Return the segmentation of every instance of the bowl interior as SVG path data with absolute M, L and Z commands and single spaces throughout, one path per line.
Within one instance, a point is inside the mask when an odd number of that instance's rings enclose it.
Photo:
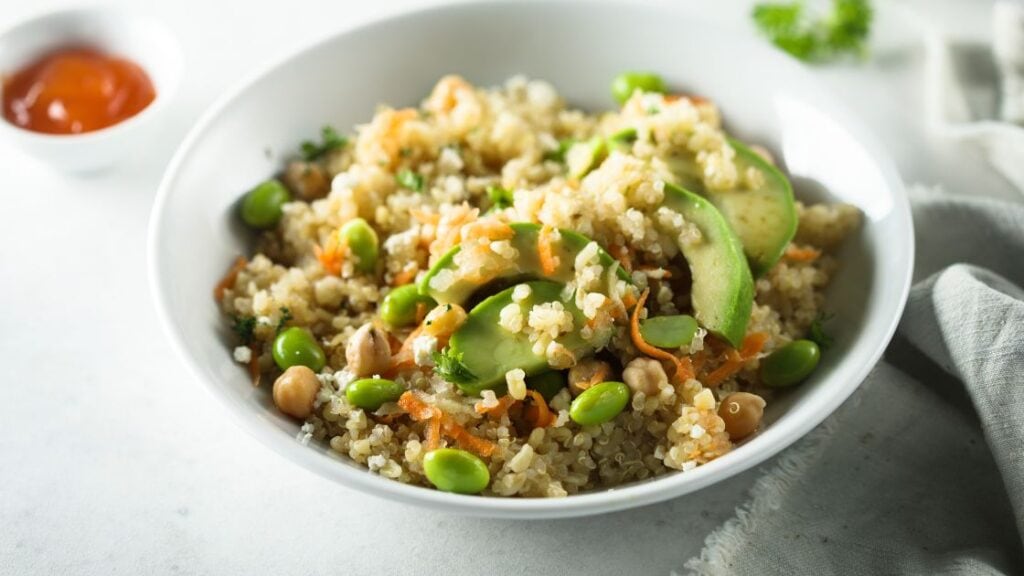
M 700 22 L 699 16 L 684 10 L 612 1 L 583 6 L 572 0 L 547 2 L 496 2 L 438 7 L 387 19 L 332 37 L 271 67 L 213 108 L 190 135 L 170 167 L 157 200 L 151 230 L 151 273 L 158 306 L 174 341 L 195 374 L 251 432 L 289 458 L 330 477 L 388 497 L 473 514 L 518 517 L 566 516 L 600 512 L 648 503 L 695 490 L 758 463 L 797 439 L 826 417 L 856 388 L 888 342 L 906 297 L 913 251 L 909 210 L 899 179 L 880 145 L 800 67 L 760 43 Z M 306 448 L 294 440 L 298 425 L 273 411 L 266 390 L 253 390 L 242 367 L 231 360 L 229 335 L 209 292 L 236 255 L 247 253 L 249 239 L 235 223 L 235 203 L 244 191 L 281 168 L 281 162 L 326 123 L 346 129 L 368 120 L 379 102 L 397 106 L 418 104 L 441 75 L 457 72 L 476 84 L 494 85 L 517 73 L 551 81 L 570 104 L 594 111 L 610 108 L 609 81 L 618 72 L 631 69 L 658 71 L 675 90 L 701 94 L 718 102 L 728 129 L 743 139 L 769 147 L 788 169 L 801 199 L 850 202 L 865 211 L 865 226 L 844 246 L 842 266 L 830 289 L 828 308 L 835 316 L 830 325 L 837 339 L 812 379 L 770 405 L 765 431 L 729 454 L 695 470 L 613 490 L 552 501 L 461 497 L 403 485 L 373 475 L 320 449 Z

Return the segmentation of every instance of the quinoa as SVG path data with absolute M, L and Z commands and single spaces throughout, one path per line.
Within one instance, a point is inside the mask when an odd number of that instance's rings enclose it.
M 312 415 L 303 422 L 298 440 L 322 443 L 374 473 L 408 484 L 430 486 L 422 466 L 429 442 L 428 423 L 411 418 L 393 401 L 372 412 L 350 404 L 344 389 L 356 376 L 346 368 L 346 344 L 358 327 L 377 321 L 379 304 L 397 285 L 417 281 L 453 246 L 461 246 L 452 267 L 432 277 L 430 288 L 443 291 L 470 277 L 481 285 L 519 263 L 524 256 L 500 231 L 509 221 L 541 224 L 558 245 L 560 228 L 577 232 L 593 240 L 574 257 L 565 293 L 587 321 L 580 335 L 621 367 L 642 354 L 630 340 L 627 318 L 637 291 L 649 288 L 648 312 L 655 315 L 691 313 L 687 266 L 679 247 L 703 241 L 700 228 L 662 205 L 666 183 L 683 160 L 706 190 L 725 190 L 763 185 L 763 173 L 739 168 L 714 104 L 702 99 L 636 92 L 618 111 L 594 116 L 569 107 L 549 83 L 517 77 L 494 89 L 475 87 L 455 75 L 442 78 L 418 108 L 380 108 L 369 122 L 356 128 L 350 143 L 313 161 L 331 181 L 323 197 L 288 202 L 277 225 L 261 234 L 254 256 L 229 280 L 218 301 L 225 316 L 245 328 L 244 342 L 227 352 L 271 383 L 280 373 L 271 355 L 272 340 L 285 325 L 308 329 L 326 354 Z M 695 377 L 633 392 L 625 409 L 603 425 L 581 426 L 568 416 L 573 396 L 565 387 L 546 402 L 551 418 L 547 426 L 524 426 L 523 411 L 505 410 L 494 390 L 471 396 L 437 373 L 434 360 L 448 335 L 421 333 L 410 336 L 413 326 L 388 330 L 395 343 L 408 342 L 415 361 L 389 376 L 473 436 L 495 447 L 484 459 L 492 479 L 482 494 L 494 496 L 562 497 L 695 468 L 728 452 L 734 445 L 717 410 L 725 393 L 742 390 L 763 393 L 756 371 L 762 358 L 794 339 L 802 338 L 826 310 L 824 291 L 839 264 L 836 249 L 860 225 L 860 212 L 850 205 L 797 205 L 799 226 L 791 248 L 813 252 L 814 258 L 783 258 L 757 280 L 748 331 L 765 335 L 761 349 L 715 386 L 705 383 L 708 375 L 728 362 L 730 348 L 703 329 L 675 355 L 695 360 Z M 500 313 L 500 329 L 525 336 L 554 369 L 568 369 L 581 360 L 558 339 L 578 326 L 562 301 L 529 305 L 530 288 L 521 283 Z M 360 272 L 349 258 L 331 268 L 319 257 L 342 225 L 355 218 L 365 219 L 380 238 L 379 264 L 373 273 Z M 637 139 L 612 151 L 581 178 L 568 177 L 566 166 L 552 156 L 560 142 L 609 135 L 625 127 L 635 128 Z M 508 392 L 516 403 L 529 402 L 526 373 L 516 367 L 505 374 Z M 629 283 L 601 264 L 602 247 L 618 258 L 633 280 Z M 399 184 L 395 176 L 407 170 L 422 180 L 420 191 Z M 487 192 L 495 187 L 510 192 L 509 205 L 496 206 Z M 443 437 L 441 445 L 456 445 L 452 438 Z

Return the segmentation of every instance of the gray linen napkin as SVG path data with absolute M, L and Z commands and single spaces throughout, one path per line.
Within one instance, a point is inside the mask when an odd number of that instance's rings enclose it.
M 859 391 L 842 408 L 805 439 L 783 454 L 753 487 L 750 501 L 736 511 L 738 515 L 709 536 L 701 556 L 688 562 L 687 569 L 699 574 L 1024 574 L 1024 289 L 1024 205 L 949 196 L 924 189 L 912 192 L 918 254 L 914 286 L 895 341 Z

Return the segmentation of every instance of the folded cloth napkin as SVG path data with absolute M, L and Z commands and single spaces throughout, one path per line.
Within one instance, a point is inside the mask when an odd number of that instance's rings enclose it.
M 916 278 L 896 339 L 859 391 L 819 428 L 781 456 L 754 486 L 750 501 L 737 511 L 737 516 L 708 537 L 704 551 L 685 566 L 697 574 L 1024 574 L 1024 289 L 1024 205 L 972 198 L 953 197 L 919 188 L 912 193 L 918 252 Z

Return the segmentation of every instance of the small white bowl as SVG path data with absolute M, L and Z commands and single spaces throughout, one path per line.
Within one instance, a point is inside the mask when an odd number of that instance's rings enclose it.
M 14 125 L 0 117 L 0 136 L 12 142 L 27 153 L 60 170 L 68 172 L 85 172 L 107 167 L 118 161 L 130 158 L 133 150 L 144 142 L 146 134 L 156 126 L 154 121 L 173 96 L 181 76 L 183 65 L 182 53 L 174 37 L 162 23 L 151 18 L 123 10 L 103 6 L 58 11 L 38 16 L 22 22 L 0 33 L 0 76 L 12 74 L 48 51 L 68 45 L 84 45 L 132 60 L 148 74 L 154 85 L 156 95 L 154 101 L 138 114 L 109 127 L 81 134 L 57 135 L 34 132 Z
M 655 5 L 629 0 L 495 0 L 422 9 L 344 31 L 273 64 L 224 95 L 198 122 L 172 160 L 157 195 L 150 226 L 149 249 L 150 278 L 159 316 L 192 375 L 223 403 L 225 412 L 255 437 L 295 463 L 344 484 L 379 496 L 457 513 L 510 518 L 581 516 L 650 504 L 708 486 L 762 462 L 802 437 L 835 410 L 857 387 L 881 355 L 900 318 L 910 283 L 914 247 L 909 205 L 898 175 L 882 144 L 800 65 L 758 40 L 706 23 L 696 7 Z M 266 389 L 253 389 L 244 368 L 231 359 L 232 335 L 210 292 L 235 257 L 253 250 L 237 222 L 237 200 L 245 190 L 281 169 L 282 160 L 326 123 L 344 130 L 368 121 L 379 101 L 401 106 L 417 104 L 444 73 L 460 73 L 476 84 L 493 85 L 517 73 L 551 81 L 570 103 L 594 111 L 613 107 L 608 84 L 619 71 L 639 69 L 657 71 L 672 88 L 702 94 L 719 104 L 728 129 L 741 138 L 770 147 L 790 175 L 802 200 L 850 202 L 864 211 L 864 226 L 843 245 L 840 268 L 830 288 L 827 305 L 836 340 L 809 381 L 770 403 L 763 431 L 731 452 L 691 471 L 560 499 L 513 499 L 456 495 L 396 482 L 372 473 L 314 442 L 307 446 L 295 440 L 299 425 L 274 409 Z

